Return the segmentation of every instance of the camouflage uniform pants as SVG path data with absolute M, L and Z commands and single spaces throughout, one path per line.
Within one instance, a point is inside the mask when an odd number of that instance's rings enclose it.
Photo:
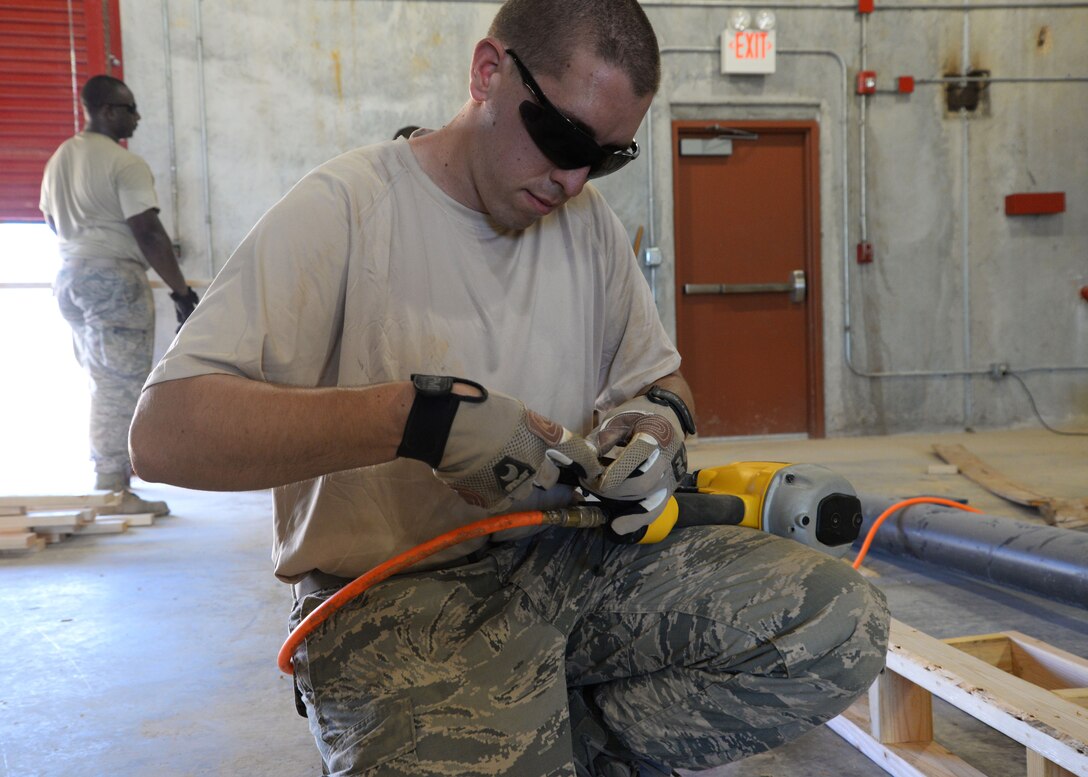
M 54 282 L 54 291 L 61 313 L 71 327 L 76 358 L 88 374 L 91 397 L 90 408 L 90 447 L 96 473 L 120 473 L 127 476 L 131 467 L 128 449 L 128 431 L 142 387 L 152 367 L 154 331 L 154 303 L 146 273 L 140 265 L 123 259 L 66 260 Z
M 453 568 L 395 577 L 366 593 L 320 627 L 295 655 L 296 677 L 326 772 L 337 775 L 567 775 L 639 773 L 609 767 L 646 759 L 672 768 L 704 769 L 775 747 L 838 714 L 866 689 L 883 666 L 889 619 L 883 595 L 846 564 L 790 541 L 740 527 L 693 527 L 676 531 L 657 545 L 614 545 L 598 531 L 552 529 L 519 542 L 495 545 L 484 559 Z M 297 602 L 291 626 L 332 593 L 322 590 Z

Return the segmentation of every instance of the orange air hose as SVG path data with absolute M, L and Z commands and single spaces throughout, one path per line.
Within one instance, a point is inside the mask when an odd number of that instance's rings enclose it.
M 440 551 L 472 539 L 510 529 L 546 525 L 554 525 L 583 528 L 602 525 L 607 519 L 599 508 L 578 507 L 556 510 L 519 512 L 485 518 L 447 532 L 401 553 L 363 574 L 339 590 L 302 620 L 289 635 L 279 650 L 277 662 L 281 671 L 289 675 L 293 674 L 293 655 L 304 640 L 320 625 L 346 604 L 376 584 Z M 885 520 L 897 510 L 919 503 L 929 503 L 949 506 L 977 513 L 982 511 L 951 500 L 935 497 L 917 497 L 895 503 L 880 515 L 869 530 L 853 564 L 854 569 L 859 568 L 871 545 L 876 531 Z
M 866 555 L 874 539 L 876 531 L 885 520 L 895 512 L 903 508 L 917 504 L 926 503 L 948 506 L 976 513 L 982 513 L 979 509 L 952 500 L 936 497 L 916 497 L 897 502 L 884 511 L 876 520 L 868 531 L 865 539 L 852 565 L 854 569 L 858 569 Z
M 306 637 L 344 605 L 374 585 L 442 550 L 475 538 L 510 529 L 544 525 L 554 525 L 578 528 L 585 528 L 602 525 L 606 519 L 601 509 L 580 506 L 557 510 L 517 512 L 485 518 L 452 530 L 401 553 L 363 574 L 342 588 L 303 619 L 289 635 L 279 650 L 277 661 L 280 670 L 289 675 L 294 673 L 292 660 L 295 652 Z

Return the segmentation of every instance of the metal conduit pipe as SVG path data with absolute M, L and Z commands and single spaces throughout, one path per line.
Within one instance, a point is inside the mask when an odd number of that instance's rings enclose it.
M 174 95 L 172 76 L 172 54 L 170 26 L 169 0 L 161 0 L 161 8 L 163 47 L 165 100 L 166 100 L 170 182 L 172 211 L 172 220 L 171 225 L 174 241 L 180 242 L 178 188 L 177 150 L 175 130 Z
M 213 279 L 216 274 L 212 236 L 212 221 L 210 195 L 209 151 L 207 127 L 207 105 L 204 66 L 203 26 L 201 8 L 203 0 L 194 0 L 194 5 L 196 32 L 196 47 L 197 75 L 203 187 L 204 227 L 206 248 L 208 255 L 208 278 Z
M 970 256 L 970 130 L 966 108 L 960 108 L 962 146 L 961 151 L 961 217 L 962 243 L 961 262 L 963 362 L 967 367 L 972 363 L 971 310 L 970 289 L 971 285 Z M 970 69 L 970 15 L 964 12 L 962 26 L 961 73 L 966 76 Z M 963 379 L 963 425 L 970 426 L 973 414 L 973 390 L 972 379 L 966 375 Z M 963 7 L 968 9 L 971 0 L 963 0 Z M 962 87 L 966 87 L 967 83 L 961 83 Z
M 894 556 L 906 556 L 994 583 L 1023 590 L 1088 609 L 1088 533 L 985 514 L 972 513 L 937 505 L 919 504 L 904 509 L 888 518 L 876 532 L 871 549 Z M 899 500 L 861 494 L 864 521 L 861 532 L 863 536 L 878 516 Z
M 993 11 L 1008 10 L 1055 10 L 1084 8 L 1088 7 L 1088 3 L 1080 2 L 1053 2 L 1027 3 L 1019 2 L 1017 3 L 983 3 L 973 4 L 968 7 L 948 3 L 931 5 L 909 4 L 890 6 L 878 6 L 873 10 L 882 12 L 895 11 Z
M 867 224 L 868 219 L 867 208 L 867 116 L 868 100 L 862 96 L 858 101 L 858 114 L 859 172 L 859 240 L 865 243 L 868 239 Z M 862 15 L 860 19 L 859 46 L 860 70 L 865 72 L 868 68 L 868 15 Z
M 694 2 L 690 0 L 673 2 L 658 0 L 641 0 L 640 4 L 644 7 L 674 8 L 715 9 L 742 8 L 750 7 L 753 3 L 740 0 L 733 0 L 726 3 L 719 0 L 711 0 L 707 2 Z M 796 2 L 760 2 L 757 7 L 773 9 L 810 10 L 829 10 L 857 12 L 857 5 L 853 3 L 818 3 Z M 484 3 L 498 5 L 506 0 L 403 0 L 407 2 L 437 2 L 449 4 L 469 3 L 475 5 Z
M 955 83 L 959 84 L 974 83 L 982 83 L 986 84 L 997 83 L 1053 83 L 1084 82 L 1088 81 L 1088 76 L 1025 77 L 980 77 L 944 76 L 946 77 L 919 78 L 914 81 L 915 85 L 928 84 L 942 84 Z
M 744 8 L 756 5 L 761 8 L 799 10 L 826 10 L 858 13 L 857 3 L 758 2 L 709 0 L 705 2 L 657 0 L 641 0 L 641 6 L 651 8 L 729 9 L 734 8 Z M 966 10 L 973 11 L 1012 10 L 1024 9 L 1037 10 L 1048 9 L 1052 10 L 1088 8 L 1088 2 L 995 3 L 974 4 Z M 873 12 L 932 11 L 959 11 L 964 10 L 963 6 L 952 4 L 923 5 L 919 4 L 905 4 L 892 6 L 876 6 Z M 505 0 L 405 0 L 405 2 L 434 2 L 448 4 L 500 4 Z
M 656 246 L 656 232 L 655 228 L 656 218 L 654 171 L 653 110 L 656 94 L 646 114 L 647 130 L 647 199 L 648 221 L 646 250 Z M 657 300 L 657 283 L 656 266 L 651 266 L 649 281 L 653 300 L 656 306 Z

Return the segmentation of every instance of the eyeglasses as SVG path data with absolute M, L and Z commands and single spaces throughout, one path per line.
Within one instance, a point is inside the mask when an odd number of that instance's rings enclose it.
M 530 137 L 542 153 L 560 169 L 575 169 L 589 167 L 588 179 L 596 178 L 615 172 L 639 156 L 639 147 L 634 140 L 628 148 L 599 145 L 590 135 L 557 109 L 547 98 L 531 74 L 512 49 L 505 49 L 518 69 L 524 84 L 537 102 L 523 101 L 519 109 L 523 123 Z
M 133 115 L 137 113 L 137 105 L 134 103 L 107 103 L 107 106 L 114 107 L 122 107 L 126 109 L 128 113 Z

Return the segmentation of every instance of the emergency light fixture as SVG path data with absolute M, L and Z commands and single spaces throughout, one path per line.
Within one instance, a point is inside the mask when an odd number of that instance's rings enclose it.
M 746 8 L 735 8 L 728 14 L 726 27 L 722 34 L 721 51 L 721 73 L 726 74 L 773 74 L 776 69 L 776 32 L 777 18 L 773 11 L 766 9 L 757 10 L 754 14 Z

